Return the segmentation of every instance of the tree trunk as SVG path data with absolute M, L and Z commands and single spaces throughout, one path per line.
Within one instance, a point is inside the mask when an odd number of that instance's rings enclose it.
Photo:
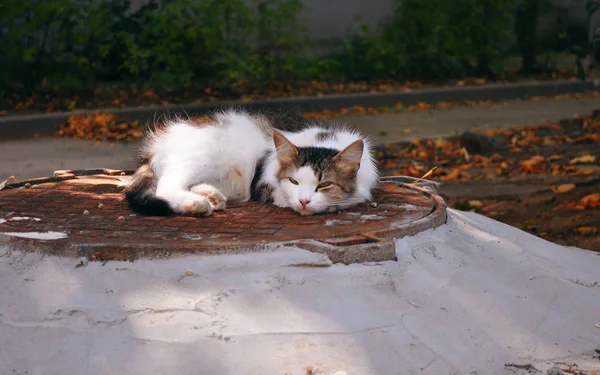
M 540 12 L 540 0 L 523 0 L 518 7 L 516 14 L 516 27 L 517 43 L 522 60 L 521 72 L 526 75 L 533 73 L 537 71 L 538 28 Z

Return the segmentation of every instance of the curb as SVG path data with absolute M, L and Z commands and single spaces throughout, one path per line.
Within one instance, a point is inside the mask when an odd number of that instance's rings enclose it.
M 250 102 L 232 101 L 224 101 L 209 103 L 147 107 L 121 108 L 111 108 L 31 115 L 0 116 L 0 139 L 32 137 L 36 133 L 40 136 L 52 136 L 58 126 L 65 123 L 70 116 L 87 114 L 100 111 L 126 117 L 131 120 L 137 120 L 143 123 L 148 123 L 163 115 L 174 115 L 180 113 L 186 113 L 190 115 L 202 115 L 220 108 L 235 106 L 251 110 L 300 110 L 304 112 L 341 109 L 358 105 L 365 107 L 375 107 L 392 106 L 398 103 L 412 105 L 422 102 L 433 104 L 440 101 L 453 102 L 494 100 L 525 99 L 529 97 L 579 93 L 600 89 L 600 81 L 596 80 L 577 81 L 567 80 L 535 82 L 534 81 L 510 84 L 493 84 L 477 86 L 453 87 L 414 90 L 407 92 L 375 93 L 362 93 L 320 96 L 283 98 Z

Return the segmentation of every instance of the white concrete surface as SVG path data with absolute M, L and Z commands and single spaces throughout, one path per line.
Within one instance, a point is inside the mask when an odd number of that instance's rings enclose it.
M 331 264 L 322 256 L 294 248 L 278 248 L 270 252 L 236 255 L 192 256 L 162 260 L 98 263 L 75 267 L 77 260 L 21 252 L 0 247 L 0 374 L 56 375 L 145 374 L 261 375 L 281 374 L 306 375 L 311 367 L 315 374 L 381 375 L 408 374 L 515 374 L 527 371 L 509 366 L 530 364 L 542 372 L 557 363 L 577 363 L 580 370 L 600 370 L 600 360 L 593 358 L 600 342 L 600 255 L 592 252 L 556 245 L 482 216 L 450 210 L 448 225 L 397 241 L 398 262 L 344 266 Z

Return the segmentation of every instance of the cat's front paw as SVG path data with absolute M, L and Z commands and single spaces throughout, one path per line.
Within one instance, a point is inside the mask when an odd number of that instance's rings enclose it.
M 225 210 L 226 206 L 227 197 L 223 194 L 216 188 L 210 185 L 204 184 L 194 185 L 190 190 L 191 192 L 207 198 L 213 210 Z
M 181 214 L 195 216 L 209 216 L 212 214 L 213 208 L 207 197 L 199 196 L 198 197 L 188 198 L 183 201 L 180 205 L 178 210 Z

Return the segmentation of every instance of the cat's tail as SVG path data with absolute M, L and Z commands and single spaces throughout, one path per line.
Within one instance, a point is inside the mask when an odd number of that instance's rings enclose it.
M 144 164 L 137 169 L 129 184 L 125 189 L 125 195 L 130 207 L 133 211 L 144 215 L 161 216 L 166 216 L 171 215 L 175 212 L 171 208 L 166 200 L 160 198 L 155 195 L 157 184 L 156 176 L 148 164 Z

